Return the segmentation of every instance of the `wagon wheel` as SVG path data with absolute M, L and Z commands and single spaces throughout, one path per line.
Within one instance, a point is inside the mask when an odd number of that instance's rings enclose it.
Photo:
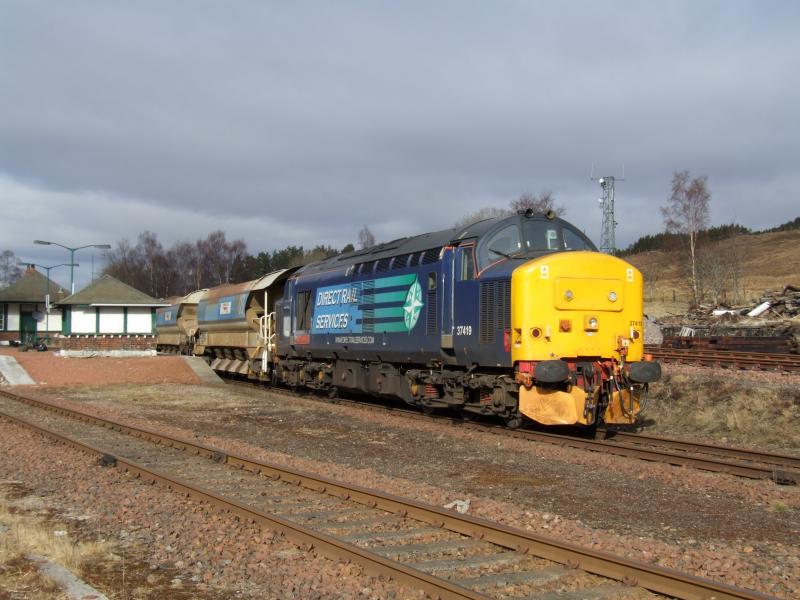
M 514 412 L 504 417 L 504 421 L 506 426 L 511 429 L 517 429 L 522 425 L 523 421 L 523 415 L 518 412 Z
M 327 397 L 331 402 L 336 403 L 337 400 L 339 396 L 339 390 L 336 386 L 332 386 L 327 389 Z
M 463 407 L 459 407 L 456 411 L 457 417 L 461 419 L 464 422 L 468 422 L 473 420 L 475 416 L 474 414 L 467 410 Z

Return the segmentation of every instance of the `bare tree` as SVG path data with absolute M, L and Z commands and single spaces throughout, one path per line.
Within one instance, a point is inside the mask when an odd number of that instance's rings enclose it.
M 489 206 L 483 207 L 472 213 L 466 215 L 454 223 L 454 227 L 465 227 L 477 222 L 488 219 L 513 215 L 520 211 L 531 209 L 535 214 L 545 213 L 549 210 L 553 210 L 558 216 L 563 214 L 567 211 L 563 206 L 555 207 L 555 197 L 551 191 L 542 191 L 537 195 L 527 192 L 522 193 L 518 198 L 510 202 L 508 209 L 504 208 Z
M 0 287 L 5 287 L 12 284 L 20 278 L 22 274 L 22 270 L 17 263 L 17 258 L 11 250 L 4 250 L 0 255 Z
M 140 255 L 141 264 L 146 276 L 146 282 L 142 288 L 153 297 L 165 297 L 169 295 L 171 290 L 171 283 L 174 278 L 174 268 L 167 259 L 163 246 L 157 239 L 157 235 L 149 230 L 139 234 L 137 248 Z
M 143 273 L 141 258 L 137 250 L 126 238 L 117 243 L 116 248 L 109 250 L 106 254 L 106 265 L 102 273 L 108 274 L 134 287 L 138 287 L 142 285 Z
M 690 179 L 690 173 L 686 170 L 673 173 L 671 192 L 666 205 L 660 207 L 667 231 L 683 234 L 688 238 L 690 259 L 691 274 L 690 278 L 693 302 L 697 303 L 701 298 L 697 264 L 697 245 L 698 235 L 707 225 L 709 218 L 709 207 L 711 195 L 708 189 L 706 175 Z
M 465 227 L 477 222 L 492 218 L 507 216 L 512 214 L 511 210 L 502 208 L 487 206 L 488 207 L 483 207 L 474 212 L 467 215 L 457 221 L 454 225 L 455 228 Z
M 524 192 L 515 200 L 510 203 L 510 208 L 514 213 L 531 209 L 533 213 L 545 213 L 552 210 L 555 214 L 561 216 L 567 211 L 564 206 L 555 207 L 555 197 L 551 191 L 545 190 L 536 195 L 529 192 Z
M 205 284 L 214 286 L 229 283 L 235 262 L 246 255 L 246 243 L 242 239 L 228 242 L 224 231 L 218 230 L 209 234 L 205 241 L 200 243 L 204 257 L 205 274 L 207 278 Z
M 193 243 L 179 242 L 166 251 L 153 232 L 145 231 L 139 235 L 137 244 L 133 247 L 126 239 L 119 242 L 116 248 L 108 252 L 105 272 L 155 297 L 166 297 L 178 294 L 185 294 L 194 290 L 234 282 L 236 268 L 247 256 L 245 240 L 227 241 L 225 233 L 219 230 Z
M 367 225 L 363 225 L 365 226 L 359 231 L 358 236 L 358 240 L 360 249 L 364 249 L 369 248 L 376 245 L 376 241 L 374 236 Z
M 180 242 L 173 245 L 166 253 L 166 260 L 172 267 L 175 273 L 171 293 L 175 295 L 184 295 L 200 288 L 202 273 L 197 273 L 197 249 L 195 244 L 188 242 Z

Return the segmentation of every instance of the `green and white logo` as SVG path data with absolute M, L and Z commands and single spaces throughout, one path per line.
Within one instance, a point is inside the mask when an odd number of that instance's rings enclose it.
M 413 329 L 417 322 L 423 305 L 422 298 L 422 290 L 419 283 L 416 279 L 409 289 L 403 306 L 403 310 L 405 326 L 409 331 Z

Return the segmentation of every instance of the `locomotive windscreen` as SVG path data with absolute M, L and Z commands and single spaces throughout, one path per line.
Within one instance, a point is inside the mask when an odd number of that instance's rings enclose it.
M 525 219 L 523 223 L 523 228 L 526 250 L 536 252 L 550 252 L 570 250 L 585 250 L 596 251 L 596 248 L 589 239 L 577 230 L 566 224 L 550 220 L 533 220 Z

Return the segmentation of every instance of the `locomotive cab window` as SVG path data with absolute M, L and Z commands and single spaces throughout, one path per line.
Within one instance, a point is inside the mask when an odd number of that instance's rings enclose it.
M 475 264 L 474 260 L 473 247 L 470 246 L 460 249 L 460 275 L 459 279 L 462 281 L 473 280 L 475 277 Z
M 297 292 L 295 307 L 295 331 L 307 331 L 311 329 L 312 312 L 313 306 L 311 299 L 311 291 Z
M 525 240 L 526 250 L 532 251 L 547 252 L 556 251 L 560 249 L 559 238 L 559 234 L 557 226 L 553 221 L 531 220 L 525 220 L 523 227 Z
M 291 306 L 287 304 L 282 307 L 282 312 L 281 333 L 280 331 L 282 337 L 286 338 L 289 336 L 291 327 L 290 328 L 291 318 Z
M 586 237 L 582 235 L 577 231 L 567 227 L 563 227 L 562 230 L 564 241 L 564 249 L 567 250 L 597 250 Z
M 517 253 L 522 249 L 519 228 L 515 223 L 503 228 L 489 236 L 487 240 L 483 243 L 479 252 L 479 261 L 482 267 L 494 262 L 504 257 L 507 257 Z

